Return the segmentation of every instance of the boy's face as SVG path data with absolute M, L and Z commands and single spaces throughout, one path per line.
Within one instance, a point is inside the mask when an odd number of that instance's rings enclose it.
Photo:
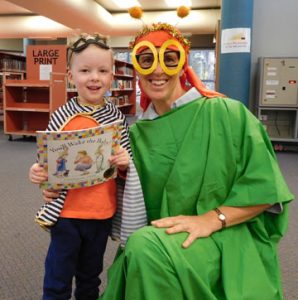
M 112 52 L 109 50 L 102 49 L 94 45 L 90 45 L 80 53 L 74 53 L 72 59 L 71 66 L 68 75 L 69 80 L 76 85 L 79 98 L 81 103 L 97 105 L 103 103 L 103 98 L 106 92 L 110 89 L 113 78 L 113 65 Z

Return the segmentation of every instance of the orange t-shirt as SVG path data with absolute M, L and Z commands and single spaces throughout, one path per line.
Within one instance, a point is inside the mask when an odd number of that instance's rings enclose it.
M 116 183 L 114 179 L 111 179 L 103 183 L 88 187 L 73 189 L 68 190 L 64 205 L 60 215 L 62 217 L 68 218 L 89 219 L 106 219 L 112 217 L 116 210 Z M 62 131 L 83 129 L 98 126 L 98 123 L 92 118 L 87 116 L 79 115 L 72 118 L 64 127 Z

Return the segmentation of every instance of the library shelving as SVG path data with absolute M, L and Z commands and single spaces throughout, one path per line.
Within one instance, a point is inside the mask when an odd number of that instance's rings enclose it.
M 35 136 L 37 130 L 43 130 L 47 127 L 50 115 L 53 111 L 66 102 L 66 91 L 67 81 L 65 73 L 56 73 L 52 72 L 49 80 L 36 80 L 32 79 L 22 80 L 8 80 L 4 78 L 4 133 L 9 135 L 10 141 L 14 135 L 23 136 Z
M 0 75 L 0 121 L 3 121 L 3 86 L 4 78 L 9 79 L 20 79 L 20 80 L 24 79 L 24 72 L 22 71 L 8 71 L 2 72 L 1 70 Z
M 4 133 L 9 135 L 9 139 L 12 140 L 12 136 L 35 136 L 37 130 L 45 130 L 48 124 L 52 112 L 66 102 L 66 89 L 67 85 L 66 72 L 66 45 L 28 45 L 26 51 L 26 79 L 15 78 L 11 79 L 4 77 L 3 84 L 3 113 Z
M 115 60 L 114 65 L 113 71 L 114 75 L 114 79 L 111 90 L 111 99 L 121 110 L 124 114 L 131 115 L 135 115 L 136 111 L 136 75 L 132 64 L 130 63 L 118 60 Z
M 0 54 L 0 121 L 3 121 L 3 79 L 4 77 L 8 79 L 24 79 L 25 69 L 25 61 L 26 59 L 22 54 L 9 52 L 5 52 L 1 51 Z
M 16 53 L 6 52 L 0 51 L 0 70 L 3 72 L 17 72 L 22 71 L 24 72 L 26 68 L 26 57 L 21 54 Z

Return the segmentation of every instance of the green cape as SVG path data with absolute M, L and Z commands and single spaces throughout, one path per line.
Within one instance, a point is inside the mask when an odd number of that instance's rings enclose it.
M 168 216 L 202 214 L 219 206 L 248 206 L 262 204 L 283 203 L 283 211 L 279 214 L 265 212 L 247 222 L 215 233 L 210 237 L 196 240 L 190 248 L 182 250 L 181 245 L 186 236 L 186 232 L 169 236 L 164 233 L 164 229 L 145 227 L 131 236 L 124 251 L 117 259 L 109 272 L 110 282 L 103 299 L 125 299 L 129 300 L 160 299 L 167 297 L 175 299 L 204 300 L 226 299 L 277 300 L 282 299 L 282 294 L 276 244 L 287 228 L 287 203 L 294 197 L 289 191 L 278 166 L 270 141 L 261 123 L 239 102 L 234 100 L 217 98 L 209 99 L 201 98 L 168 113 L 154 120 L 138 121 L 130 130 L 133 154 L 142 186 L 149 221 Z

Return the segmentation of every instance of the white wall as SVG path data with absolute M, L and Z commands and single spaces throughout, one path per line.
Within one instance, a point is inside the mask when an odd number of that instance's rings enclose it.
M 252 39 L 251 79 L 250 102 L 252 106 L 255 102 L 256 98 L 256 83 L 257 65 L 258 57 L 267 57 L 265 56 L 279 57 L 283 56 L 290 57 L 298 57 L 298 0 L 254 0 L 254 9 Z
M 19 52 L 23 52 L 23 39 L 17 39 L 11 38 L 13 39 L 0 39 L 0 50 L 3 51 L 10 51 Z
M 109 40 L 109 45 L 113 48 L 128 48 L 129 43 L 132 39 L 132 36 L 114 36 L 116 37 L 111 37 Z

